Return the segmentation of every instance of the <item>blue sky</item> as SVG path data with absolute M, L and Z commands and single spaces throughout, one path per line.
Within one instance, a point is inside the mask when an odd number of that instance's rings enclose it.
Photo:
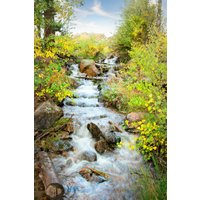
M 115 32 L 118 24 L 119 24 L 121 16 L 122 11 L 126 0 L 85 0 L 84 6 L 75 9 L 75 18 L 73 21 L 73 27 L 72 31 L 74 34 L 86 32 L 89 33 L 102 33 L 106 35 L 107 36 L 112 36 Z M 166 4 L 167 0 L 163 0 L 163 4 Z M 152 2 L 156 2 L 158 0 L 151 0 Z
M 122 9 L 124 5 L 124 0 L 85 0 L 85 2 L 84 6 L 75 9 L 75 19 L 73 20 L 74 28 L 72 31 L 74 33 L 80 33 L 84 32 L 95 33 L 102 33 L 106 35 L 106 36 L 110 36 L 115 32 L 117 24 L 119 24 L 119 22 L 121 14 Z

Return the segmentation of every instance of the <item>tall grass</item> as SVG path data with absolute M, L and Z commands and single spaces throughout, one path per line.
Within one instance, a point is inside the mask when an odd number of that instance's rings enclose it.
M 159 162 L 154 159 L 153 160 L 154 167 L 153 168 L 149 165 L 142 168 L 137 172 L 133 172 L 133 173 L 136 178 L 135 189 L 136 187 L 136 196 L 138 200 L 166 200 L 167 198 L 167 179 L 166 166 L 163 166 L 157 163 Z

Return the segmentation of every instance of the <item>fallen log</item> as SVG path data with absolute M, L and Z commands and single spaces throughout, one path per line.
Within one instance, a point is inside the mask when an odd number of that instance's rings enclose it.
M 42 180 L 45 187 L 45 192 L 48 197 L 53 200 L 58 200 L 62 198 L 64 194 L 64 188 L 60 182 L 55 171 L 55 168 L 51 160 L 46 152 L 39 152 L 39 157 L 41 166 L 41 170 L 40 177 Z
M 107 179 L 109 178 L 109 175 L 106 173 L 96 169 L 88 167 L 84 167 L 90 170 L 95 174 L 99 176 L 102 176 Z

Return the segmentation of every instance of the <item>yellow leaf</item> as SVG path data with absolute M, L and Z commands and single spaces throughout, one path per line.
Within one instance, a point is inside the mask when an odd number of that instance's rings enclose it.
M 152 111 L 150 110 L 152 109 L 150 105 L 148 108 L 148 111 Z

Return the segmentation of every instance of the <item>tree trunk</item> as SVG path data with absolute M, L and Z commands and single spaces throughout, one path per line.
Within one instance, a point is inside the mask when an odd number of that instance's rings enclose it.
M 58 200 L 62 198 L 64 194 L 64 189 L 57 176 L 55 170 L 55 168 L 51 160 L 46 152 L 39 152 L 39 156 L 41 167 L 41 172 L 40 177 L 42 180 L 45 187 L 45 191 L 47 196 L 51 199 L 54 200 Z
M 157 25 L 160 31 L 161 27 L 162 21 L 162 0 L 158 0 L 158 3 L 157 8 L 158 6 L 157 10 L 158 8 L 157 13 Z
M 55 35 L 55 31 L 53 27 L 54 21 L 55 12 L 54 5 L 54 1 L 52 0 L 47 0 L 47 8 L 44 12 L 44 19 L 45 23 L 44 36 L 46 38 L 50 36 L 51 35 Z

